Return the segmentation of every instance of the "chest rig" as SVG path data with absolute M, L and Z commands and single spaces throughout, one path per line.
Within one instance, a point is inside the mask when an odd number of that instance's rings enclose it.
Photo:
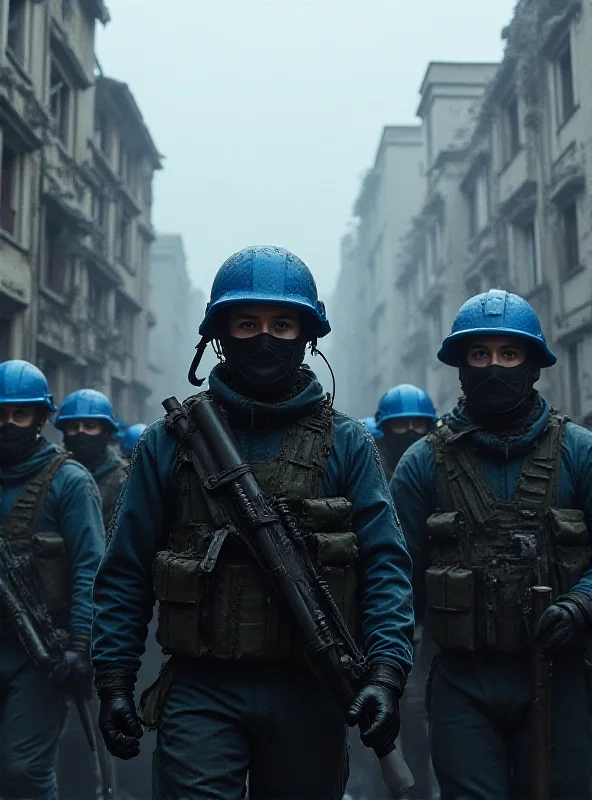
M 58 624 L 66 624 L 70 599 L 68 558 L 63 537 L 58 532 L 38 532 L 36 528 L 42 515 L 48 492 L 57 473 L 70 457 L 66 451 L 58 449 L 55 456 L 30 479 L 8 514 L 0 523 L 0 537 L 8 541 L 15 556 L 28 563 L 39 601 L 44 604 L 51 615 Z M 0 633 L 11 633 L 11 628 L 0 612 Z
M 430 434 L 438 477 L 438 512 L 427 519 L 430 566 L 426 574 L 428 621 L 432 638 L 441 648 L 456 650 L 492 650 L 504 652 L 523 652 L 528 649 L 531 630 L 531 586 L 551 585 L 554 597 L 569 591 L 589 567 L 588 531 L 582 510 L 555 508 L 561 469 L 561 449 L 567 418 L 552 412 L 547 429 L 527 455 L 513 495 L 507 503 L 497 500 L 484 470 L 467 438 L 453 433 L 445 424 Z
M 154 588 L 159 605 L 157 639 L 165 651 L 177 656 L 259 660 L 283 659 L 293 657 L 296 650 L 288 623 L 258 564 L 254 561 L 239 533 L 230 525 L 213 520 L 211 498 L 208 504 L 187 447 L 182 442 L 177 449 L 178 482 L 177 516 L 170 533 L 167 551 L 158 552 L 154 565 Z M 331 589 L 332 594 L 350 627 L 355 627 L 355 575 L 353 567 L 357 553 L 355 533 L 351 532 L 351 504 L 343 498 L 318 499 L 326 469 L 326 457 L 333 443 L 333 411 L 327 404 L 321 404 L 309 415 L 298 420 L 287 429 L 275 459 L 250 464 L 254 475 L 267 501 L 283 504 L 296 519 L 314 562 Z M 189 398 L 184 404 L 190 418 L 194 398 Z

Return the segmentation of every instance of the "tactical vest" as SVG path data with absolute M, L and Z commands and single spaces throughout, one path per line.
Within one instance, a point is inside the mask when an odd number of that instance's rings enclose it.
M 101 497 L 102 505 L 102 514 L 104 527 L 106 531 L 108 530 L 117 505 L 120 493 L 127 476 L 127 465 L 122 461 L 118 461 L 112 469 L 95 479 Z
M 569 591 L 587 570 L 590 562 L 587 528 L 582 510 L 555 508 L 561 470 L 561 449 L 567 418 L 552 412 L 547 429 L 527 455 L 512 498 L 507 502 L 498 501 L 470 442 L 462 433 L 456 435 L 445 424 L 430 434 L 438 477 L 438 511 L 427 519 L 430 566 L 426 574 L 427 612 L 431 638 L 440 647 L 453 650 L 492 650 L 504 652 L 525 652 L 528 648 L 532 629 L 531 586 L 550 585 L 554 597 Z
M 154 589 L 159 604 L 157 639 L 165 651 L 176 656 L 258 660 L 285 659 L 297 655 L 298 649 L 293 641 L 289 624 L 260 567 L 253 561 L 236 532 L 214 525 L 204 499 L 203 491 L 186 446 L 181 443 L 177 449 L 178 475 L 177 517 L 169 536 L 168 549 L 158 553 L 154 565 Z M 302 418 L 288 428 L 277 456 L 271 461 L 250 464 L 254 475 L 267 500 L 285 499 L 291 512 L 297 519 L 313 561 L 329 585 L 333 596 L 352 631 L 356 630 L 356 584 L 354 564 L 357 555 L 356 536 L 351 530 L 352 506 L 345 498 L 319 499 L 328 453 L 333 443 L 333 410 L 323 403 L 310 415 Z M 194 397 L 184 403 L 190 417 Z
M 0 523 L 0 537 L 8 539 L 15 556 L 29 561 L 37 595 L 58 626 L 67 625 L 70 602 L 70 578 L 68 557 L 63 537 L 58 532 L 36 532 L 37 525 L 42 515 L 48 492 L 57 473 L 70 457 L 68 453 L 60 448 L 52 459 L 33 476 L 26 485 L 7 516 Z M 0 611 L 0 632 L 7 633 L 12 630 Z

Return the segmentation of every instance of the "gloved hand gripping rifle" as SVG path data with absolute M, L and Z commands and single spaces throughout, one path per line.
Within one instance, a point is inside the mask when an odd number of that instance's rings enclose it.
M 0 608 L 12 627 L 32 663 L 46 672 L 58 682 L 66 677 L 65 645 L 66 641 L 65 633 L 56 629 L 51 618 L 44 605 L 40 603 L 35 591 L 32 572 L 29 560 L 15 555 L 8 540 L 0 536 Z M 113 782 L 105 755 L 102 751 L 102 740 L 99 742 L 96 736 L 86 686 L 72 693 L 80 717 L 81 723 L 91 751 L 97 754 L 101 776 L 101 797 L 105 800 L 113 797 Z
M 217 404 L 206 396 L 199 399 L 192 407 L 190 421 L 184 407 L 173 396 L 163 402 L 169 425 L 181 442 L 186 442 L 191 452 L 193 464 L 207 497 L 215 495 L 224 507 L 230 521 L 264 572 L 269 583 L 282 602 L 286 613 L 299 635 L 310 664 L 336 698 L 345 716 L 367 674 L 367 665 L 332 598 L 328 587 L 315 568 L 298 531 L 285 506 L 272 507 L 263 496 L 249 465 L 243 462 L 232 433 Z M 385 782 L 394 797 L 401 797 L 413 784 L 411 773 L 393 744 L 391 751 L 378 753 Z

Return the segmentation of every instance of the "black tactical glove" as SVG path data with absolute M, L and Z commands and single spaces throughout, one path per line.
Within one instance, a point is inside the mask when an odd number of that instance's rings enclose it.
M 544 654 L 553 656 L 567 648 L 584 634 L 590 628 L 592 619 L 592 603 L 586 595 L 575 592 L 571 592 L 557 598 L 543 613 L 539 619 L 535 629 L 535 640 L 540 643 Z
M 371 666 L 368 680 L 352 704 L 347 715 L 347 723 L 351 726 L 361 723 L 361 739 L 365 746 L 373 748 L 379 756 L 390 752 L 398 735 L 400 726 L 399 699 L 402 694 L 404 680 L 400 670 L 386 663 L 376 663 Z M 370 723 L 366 729 L 366 721 Z
M 54 678 L 59 684 L 63 685 L 66 689 L 75 691 L 86 684 L 89 692 L 92 685 L 92 668 L 90 658 L 90 641 L 88 637 L 82 636 L 70 638 L 65 651 L 63 662 L 58 666 L 54 672 Z
M 135 679 L 129 674 L 106 673 L 96 676 L 95 683 L 100 701 L 99 726 L 107 749 L 114 756 L 124 760 L 128 760 L 137 756 L 140 750 L 139 741 L 143 734 L 143 730 L 137 715 L 133 692 Z

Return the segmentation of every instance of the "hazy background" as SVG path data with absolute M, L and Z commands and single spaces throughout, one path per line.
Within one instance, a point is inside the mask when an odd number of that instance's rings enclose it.
M 371 166 L 383 124 L 414 122 L 420 84 L 429 60 L 496 61 L 502 56 L 501 28 L 511 19 L 514 0 L 109 0 L 112 22 L 98 33 L 98 57 L 105 74 L 129 83 L 165 161 L 155 185 L 155 225 L 160 232 L 180 232 L 184 238 L 192 278 L 206 292 L 216 269 L 230 253 L 252 243 L 270 243 L 284 245 L 305 259 L 316 275 L 321 296 L 331 292 L 338 269 L 338 247 L 364 170 Z

